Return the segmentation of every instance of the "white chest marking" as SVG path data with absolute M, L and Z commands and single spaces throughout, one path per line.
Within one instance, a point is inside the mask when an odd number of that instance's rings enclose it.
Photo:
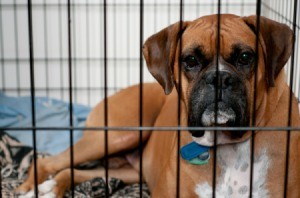
M 217 157 L 217 161 L 222 168 L 221 177 L 217 178 L 216 197 L 219 198 L 240 198 L 249 197 L 250 175 L 250 139 L 245 142 L 232 145 L 221 146 L 223 147 L 218 150 Z M 253 182 L 252 197 L 257 198 L 265 198 L 269 197 L 265 184 L 267 173 L 270 163 L 267 154 L 267 150 L 262 150 L 258 157 L 255 157 L 254 161 L 253 172 Z M 197 185 L 195 191 L 198 196 L 202 198 L 212 197 L 212 188 L 207 182 Z

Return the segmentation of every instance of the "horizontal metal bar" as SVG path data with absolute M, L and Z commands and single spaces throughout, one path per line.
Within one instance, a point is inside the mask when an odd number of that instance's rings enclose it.
M 36 62 L 53 61 L 61 61 L 68 62 L 68 58 L 66 57 L 45 57 L 43 58 L 34 58 L 35 63 Z M 71 59 L 73 63 L 73 61 L 104 61 L 104 57 L 88 57 L 80 58 L 82 57 L 77 57 Z M 29 62 L 29 58 L 21 58 L 15 57 L 17 58 L 0 58 L 0 61 L 5 62 L 14 62 L 18 60 L 20 62 Z M 107 60 L 110 61 L 129 61 L 127 60 L 135 61 L 139 61 L 139 59 L 138 57 L 126 58 L 108 57 Z
M 67 91 L 70 89 L 67 87 L 35 87 L 35 90 L 38 91 Z M 104 87 L 89 87 L 85 86 L 87 87 L 73 87 L 72 90 L 77 91 L 100 91 L 100 92 L 104 90 Z M 9 92 L 18 91 L 30 91 L 30 87 L 24 87 L 22 88 L 18 87 L 14 88 L 10 87 L 1 87 L 0 90 Z M 112 91 L 117 91 L 125 88 L 123 87 L 107 87 L 107 90 Z M 300 98 L 298 98 L 298 103 L 300 103 Z
M 90 6 L 99 6 L 103 7 L 103 3 L 99 4 L 100 3 L 87 3 L 89 4 L 83 3 L 73 3 L 72 2 L 71 7 L 86 7 L 87 5 Z M 218 4 L 216 3 L 185 3 L 185 6 L 206 6 L 210 7 L 215 4 L 216 5 Z M 158 4 L 152 3 L 145 3 L 144 6 L 158 6 L 156 5 L 163 6 L 180 6 L 179 3 L 167 4 L 169 3 L 162 3 Z M 136 6 L 140 6 L 140 4 L 136 3 L 127 4 L 125 3 L 121 3 L 117 4 L 113 3 L 107 4 L 108 7 L 113 6 Z M 256 4 L 254 3 L 232 3 L 234 4 L 230 4 L 230 6 L 256 6 Z M 50 3 L 45 5 L 48 6 L 47 7 L 67 6 L 67 4 L 65 3 Z M 33 8 L 38 7 L 43 7 L 44 5 L 44 4 L 39 3 L 35 3 L 31 5 Z M 4 3 L 4 4 L 0 5 L 5 8 L 8 7 L 12 7 L 15 5 L 13 4 Z M 16 7 L 24 7 L 27 5 L 25 4 L 19 3 L 21 4 L 16 4 Z
M 36 87 L 35 90 L 38 91 L 69 91 L 69 88 L 67 87 Z M 85 86 L 87 87 L 72 87 L 72 90 L 79 91 L 98 91 L 100 92 L 104 90 L 104 87 L 91 87 Z M 20 87 L 14 88 L 10 88 L 4 87 L 5 91 L 30 91 L 30 87 L 26 88 L 18 88 Z M 107 87 L 108 90 L 111 90 L 116 91 L 124 88 L 122 87 Z
M 145 126 L 141 127 L 130 126 L 118 127 L 113 127 L 107 126 L 109 127 L 10 127 L 4 128 L 6 127 L 0 127 L 0 130 L 4 130 L 8 131 L 13 130 L 18 130 L 22 131 L 29 130 L 46 130 L 44 131 L 51 130 L 94 130 L 127 131 L 155 131 L 153 130 L 160 131 L 178 131 L 176 130 L 185 131 L 194 131 L 198 130 L 211 131 L 215 130 L 218 131 L 248 131 L 252 130 L 259 131 L 285 131 L 289 130 L 294 131 L 300 131 L 300 126 L 298 127 L 285 127 L 281 126 L 275 127 L 171 127 L 173 126 L 156 127 L 148 126 L 150 127 Z

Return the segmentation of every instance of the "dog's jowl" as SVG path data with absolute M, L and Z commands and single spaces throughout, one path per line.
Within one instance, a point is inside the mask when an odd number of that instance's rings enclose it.
M 217 30 L 217 15 L 205 16 L 195 20 L 175 23 L 148 38 L 143 45 L 143 52 L 149 71 L 159 83 L 145 83 L 143 91 L 143 126 L 178 126 L 178 97 L 180 96 L 181 125 L 191 127 L 280 127 L 285 127 L 288 123 L 288 110 L 290 89 L 285 81 L 285 74 L 283 68 L 292 53 L 293 34 L 290 28 L 283 24 L 261 17 L 258 38 L 256 38 L 257 24 L 256 16 L 242 17 L 226 14 L 221 16 L 219 36 Z M 252 137 L 251 131 L 227 131 L 199 130 L 181 131 L 181 156 L 177 155 L 177 131 L 157 131 L 143 131 L 144 148 L 143 153 L 143 177 L 150 189 L 152 197 L 176 197 L 177 158 L 180 157 L 180 197 L 199 197 L 204 198 L 212 196 L 214 151 L 213 146 L 215 139 L 217 144 L 216 173 L 216 197 L 250 197 L 251 141 L 254 137 L 254 149 L 252 197 L 265 198 L 284 197 L 284 185 L 287 136 L 287 131 L 256 131 Z M 108 154 L 126 153 L 129 164 L 109 170 L 109 177 L 117 177 L 128 183 L 135 183 L 139 181 L 139 161 L 137 156 L 125 151 L 131 151 L 139 145 L 139 133 L 134 131 L 108 131 Z M 139 86 L 134 86 L 123 90 L 108 98 L 108 111 L 109 126 L 139 126 L 139 110 L 138 106 Z M 54 176 L 55 184 L 50 192 L 60 198 L 70 186 L 70 149 L 58 155 L 38 160 L 38 183 L 43 183 L 50 175 Z M 74 165 L 104 157 L 104 131 L 85 131 L 83 138 L 74 147 Z M 292 131 L 291 135 L 287 190 L 287 197 L 300 197 L 300 134 Z M 103 126 L 104 105 L 101 101 L 92 111 L 87 121 L 87 127 Z M 74 182 L 79 183 L 94 177 L 104 177 L 104 170 L 74 170 Z M 34 188 L 34 178 L 32 165 L 28 179 L 16 190 L 25 194 Z M 291 126 L 300 126 L 300 121 L 297 100 L 292 96 L 292 107 Z M 217 46 L 217 35 L 219 39 L 219 50 Z M 256 49 L 256 39 L 258 39 L 258 49 Z

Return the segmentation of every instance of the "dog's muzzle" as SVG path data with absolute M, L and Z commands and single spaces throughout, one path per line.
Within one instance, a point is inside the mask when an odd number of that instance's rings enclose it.
M 192 90 L 189 101 L 189 109 L 188 126 L 193 127 L 210 127 L 215 126 L 230 127 L 247 126 L 249 122 L 246 88 L 242 79 L 242 78 L 235 74 L 228 71 L 219 71 L 218 75 L 216 71 L 209 71 L 202 75 L 195 84 Z M 244 132 L 224 131 L 224 134 L 231 138 L 238 138 L 242 136 Z M 206 131 L 203 130 L 191 131 L 192 136 L 198 138 L 204 136 Z

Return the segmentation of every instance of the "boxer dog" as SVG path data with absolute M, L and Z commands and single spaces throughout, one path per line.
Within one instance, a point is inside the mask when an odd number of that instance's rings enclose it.
M 286 83 L 283 68 L 292 53 L 293 34 L 290 27 L 261 16 L 258 49 L 258 58 L 255 54 L 257 22 L 257 16 L 241 17 L 224 13 L 220 20 L 219 54 L 216 49 L 217 41 L 217 15 L 205 16 L 196 20 L 173 24 L 147 39 L 143 47 L 144 56 L 149 70 L 164 90 L 165 95 L 158 84 L 143 84 L 143 126 L 178 126 L 178 98 L 180 94 L 181 118 L 180 122 L 182 126 L 199 127 L 221 126 L 226 127 L 245 127 L 249 126 L 268 127 L 291 126 L 300 126 L 300 120 L 297 99 L 293 96 L 289 98 L 290 89 Z M 199 131 L 182 131 L 180 137 L 181 147 L 194 143 L 200 146 L 208 146 L 208 157 L 202 165 L 196 165 L 180 157 L 180 197 L 211 197 L 213 184 L 213 159 L 215 151 L 212 146 L 216 135 L 216 197 L 250 197 L 251 139 L 255 138 L 253 167 L 252 196 L 259 198 L 284 197 L 285 164 L 288 132 L 284 131 L 256 131 L 253 137 L 250 131 L 217 131 L 215 136 L 211 130 Z M 177 156 L 177 145 L 178 137 L 176 131 L 143 131 L 144 146 L 143 157 L 143 179 L 148 184 L 152 197 L 176 197 Z M 70 189 L 70 149 L 58 155 L 43 159 L 38 159 L 37 164 L 39 190 L 40 194 L 62 197 L 65 190 Z M 139 126 L 138 96 L 139 92 L 138 86 L 132 86 L 108 98 L 108 126 Z M 104 154 L 104 132 L 86 130 L 82 139 L 74 145 L 74 165 L 102 158 Z M 293 131 L 290 134 L 287 197 L 300 197 L 300 133 Z M 139 145 L 139 133 L 135 131 L 108 131 L 108 154 L 113 154 L 131 150 Z M 119 168 L 109 169 L 109 177 L 119 178 L 128 183 L 139 182 L 139 160 L 133 155 L 126 155 L 130 163 Z M 86 122 L 87 127 L 104 126 L 104 105 L 102 101 L 93 109 Z M 103 169 L 99 170 L 78 170 L 74 169 L 74 179 L 76 184 L 96 177 L 103 177 L 105 173 Z M 27 195 L 34 187 L 33 165 L 32 165 L 27 179 L 16 191 Z M 288 121 L 289 101 L 291 101 L 292 108 L 290 121 Z M 55 178 L 44 182 L 51 175 Z M 182 82 L 179 83 L 179 71 Z M 252 119 L 254 113 L 256 120 Z

